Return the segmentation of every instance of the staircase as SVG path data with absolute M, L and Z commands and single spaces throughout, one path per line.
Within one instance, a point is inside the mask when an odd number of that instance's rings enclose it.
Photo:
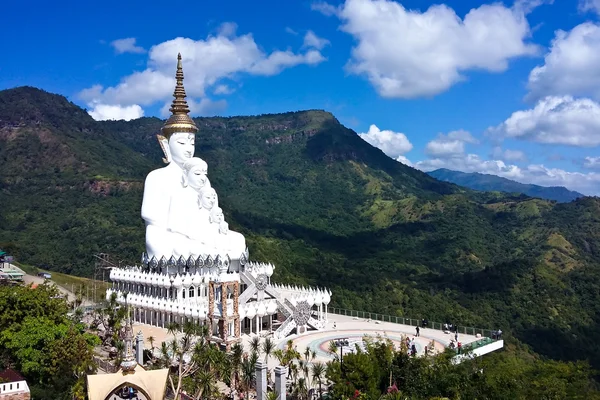
M 247 303 L 247 302 L 256 292 L 256 288 L 254 283 L 251 283 L 243 293 L 239 296 L 239 300 L 238 300 L 240 305 L 243 304 Z
M 278 310 L 287 318 L 290 318 L 292 314 L 292 308 L 291 308 L 284 304 L 278 299 L 276 299 L 276 302 Z
M 289 335 L 292 330 L 296 327 L 296 322 L 292 318 L 288 318 L 274 333 L 274 336 L 276 339 L 280 339 L 284 338 Z

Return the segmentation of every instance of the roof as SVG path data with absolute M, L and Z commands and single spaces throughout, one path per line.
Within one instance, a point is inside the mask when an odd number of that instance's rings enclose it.
M 87 375 L 88 389 L 88 400 L 104 400 L 114 390 L 124 386 L 133 386 L 139 390 L 150 399 L 163 399 L 167 383 L 169 369 L 149 370 L 147 371 L 138 364 L 135 369 L 135 372 L 131 374 L 124 374 L 121 370 L 115 373 L 109 374 Z
M 15 382 L 19 381 L 23 381 L 26 379 L 17 372 L 9 368 L 4 370 L 0 371 L 0 380 L 5 381 L 5 383 Z

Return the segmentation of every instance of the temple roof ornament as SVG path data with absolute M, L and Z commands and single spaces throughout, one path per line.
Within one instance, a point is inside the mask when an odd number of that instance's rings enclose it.
M 169 110 L 172 114 L 161 129 L 161 132 L 164 137 L 168 139 L 174 132 L 184 132 L 195 133 L 199 131 L 196 125 L 189 115 L 190 110 L 186 100 L 186 93 L 183 84 L 184 75 L 183 74 L 181 58 L 181 54 L 178 54 L 178 58 L 176 76 L 176 86 L 173 95 L 174 99 Z

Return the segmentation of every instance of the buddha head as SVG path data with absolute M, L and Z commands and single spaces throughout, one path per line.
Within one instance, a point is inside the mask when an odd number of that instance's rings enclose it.
M 211 223 L 216 224 L 220 224 L 225 221 L 224 220 L 224 215 L 222 209 L 217 206 L 212 208 L 209 219 Z
M 167 163 L 172 162 L 182 168 L 185 162 L 193 157 L 195 146 L 195 133 L 198 132 L 198 128 L 188 114 L 190 110 L 186 100 L 186 95 L 183 83 L 183 73 L 180 53 L 178 57 L 176 77 L 176 86 L 173 95 L 174 99 L 169 110 L 172 113 L 161 130 L 161 134 L 158 138 L 165 154 Z
M 210 211 L 217 205 L 218 200 L 216 191 L 212 187 L 208 186 L 204 186 L 200 191 L 199 202 L 200 206 Z
M 193 157 L 195 149 L 195 134 L 186 132 L 176 132 L 171 135 L 168 140 L 168 144 L 171 161 L 183 168 L 184 164 Z
M 184 174 L 183 177 L 183 187 L 189 186 L 195 190 L 199 191 L 208 184 L 207 171 L 207 163 L 200 158 L 196 157 L 192 157 L 186 161 L 183 165 Z

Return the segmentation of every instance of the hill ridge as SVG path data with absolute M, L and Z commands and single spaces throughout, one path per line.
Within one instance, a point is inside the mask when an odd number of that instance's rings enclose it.
M 476 172 L 469 173 L 442 168 L 427 173 L 437 179 L 449 182 L 475 190 L 488 191 L 498 191 L 510 193 L 522 193 L 532 197 L 537 197 L 560 202 L 569 202 L 578 198 L 586 196 L 578 192 L 570 190 L 562 186 L 545 186 L 534 184 L 525 184 L 503 177 L 495 175 Z
M 252 259 L 276 264 L 274 279 L 281 282 L 329 287 L 334 293 L 332 306 L 392 315 L 407 315 L 443 321 L 460 321 L 466 326 L 500 326 L 514 344 L 557 359 L 588 359 L 600 367 L 600 344 L 587 340 L 600 329 L 600 268 L 600 198 L 585 198 L 561 204 L 525 196 L 492 192 L 478 192 L 439 180 L 393 160 L 328 114 L 327 112 L 273 114 L 263 117 L 194 118 L 202 126 L 196 141 L 196 154 L 208 162 L 208 173 L 231 228 L 245 234 Z M 0 129 L 0 246 L 24 262 L 49 270 L 90 276 L 96 252 L 105 252 L 124 262 L 136 263 L 144 249 L 144 225 L 140 215 L 143 179 L 150 170 L 164 166 L 156 137 L 163 122 L 156 117 L 129 121 L 92 121 L 82 109 L 72 114 L 67 106 L 55 106 L 41 93 L 44 115 L 55 115 L 54 123 L 37 123 L 35 118 L 19 126 Z M 0 100 L 0 115 L 10 115 L 14 105 Z M 90 123 L 90 131 L 81 131 L 81 123 Z

